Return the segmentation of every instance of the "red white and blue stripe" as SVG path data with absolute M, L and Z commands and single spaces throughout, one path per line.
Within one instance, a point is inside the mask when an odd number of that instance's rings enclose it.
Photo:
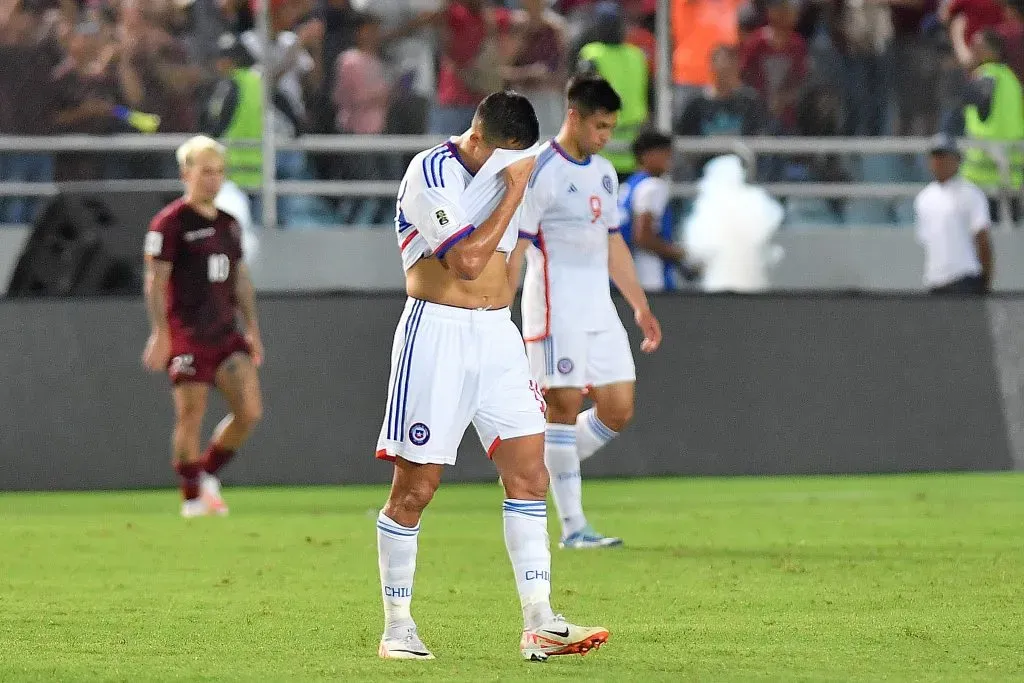
M 515 515 L 537 519 L 545 519 L 547 515 L 545 501 L 532 501 L 509 499 L 503 501 L 503 513 L 506 515 Z
M 400 539 L 416 537 L 420 530 L 420 524 L 410 528 L 401 526 L 384 517 L 384 515 L 379 515 L 377 519 L 377 526 L 378 530 L 387 535 Z

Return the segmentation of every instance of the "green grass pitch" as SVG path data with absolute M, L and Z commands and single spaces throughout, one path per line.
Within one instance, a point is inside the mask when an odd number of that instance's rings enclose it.
M 685 479 L 590 482 L 584 486 L 588 510 L 597 528 L 626 538 L 625 549 L 569 552 L 554 549 L 554 607 L 574 620 L 609 626 L 612 640 L 597 653 L 531 665 L 518 659 L 519 609 L 501 535 L 500 491 L 497 485 L 445 485 L 423 520 L 414 610 L 422 635 L 439 659 L 433 662 L 384 662 L 375 658 L 381 623 L 373 518 L 386 493 L 381 487 L 225 489 L 233 516 L 185 521 L 177 517 L 177 496 L 169 491 L 0 495 L 0 681 L 43 680 L 372 681 L 437 680 L 494 681 L 1001 680 L 1024 679 L 1024 479 L 1014 475 L 922 475 L 904 477 Z

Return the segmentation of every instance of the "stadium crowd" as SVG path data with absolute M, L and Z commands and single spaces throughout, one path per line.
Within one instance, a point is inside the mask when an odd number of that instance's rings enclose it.
M 274 79 L 277 134 L 455 134 L 465 129 L 482 94 L 505 86 L 530 95 L 546 135 L 555 133 L 562 114 L 562 90 L 567 77 L 583 63 L 599 71 L 617 70 L 632 83 L 640 76 L 649 88 L 624 98 L 624 118 L 631 110 L 641 126 L 655 106 L 655 0 L 503 0 L 269 0 L 273 41 L 268 70 Z M 1024 73 L 1023 0 L 673 0 L 673 133 L 684 135 L 929 135 L 937 131 L 962 132 L 964 102 L 978 96 L 971 76 L 984 49 L 1020 76 Z M 259 101 L 261 45 L 255 26 L 256 0 L 0 0 L 0 134 L 204 132 L 228 139 L 258 137 L 262 129 Z M 0 180 L 28 181 L 174 177 L 171 154 L 122 155 L 77 154 L 0 154 Z M 765 163 L 761 179 L 797 181 L 924 179 L 924 169 L 914 160 L 883 156 L 848 158 L 822 155 Z M 403 160 L 390 154 L 314 155 L 282 152 L 276 162 L 279 179 L 398 179 Z M 369 224 L 389 221 L 388 201 L 284 198 L 281 213 L 284 225 Z M 812 223 L 898 221 L 897 210 L 877 203 L 810 202 L 789 209 Z M 260 184 L 259 150 L 241 150 L 231 159 L 232 177 L 242 187 Z M 31 221 L 32 202 L 0 199 L 0 224 Z M 620 45 L 644 57 L 635 70 L 622 72 Z M 701 164 L 685 159 L 676 176 L 693 175 Z

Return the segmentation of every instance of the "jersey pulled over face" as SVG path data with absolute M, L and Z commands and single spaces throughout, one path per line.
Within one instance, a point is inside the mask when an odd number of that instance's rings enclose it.
M 443 259 L 448 250 L 476 230 L 469 215 L 480 215 L 480 203 L 467 207 L 467 189 L 474 178 L 462 162 L 454 142 L 449 141 L 415 155 L 402 180 L 396 205 L 395 229 L 404 269 L 408 271 L 420 259 L 433 257 Z M 510 229 L 498 244 L 497 251 L 507 253 L 513 251 L 517 239 L 515 229 Z
M 196 341 L 215 342 L 236 331 L 236 269 L 242 257 L 240 225 L 228 214 L 220 210 L 213 220 L 203 216 L 180 198 L 168 206 L 154 218 L 145 239 L 145 253 L 149 257 L 172 264 L 167 303 L 168 320 L 172 335 L 185 335 Z
M 608 263 L 608 238 L 619 230 L 617 203 L 618 186 L 616 173 L 611 163 L 602 157 L 593 155 L 583 162 L 571 158 L 553 139 L 542 148 L 523 201 L 519 236 L 534 243 L 527 253 L 527 270 L 523 293 L 523 312 L 524 334 L 527 340 L 548 335 L 551 315 L 573 316 L 583 329 L 605 329 L 611 317 L 616 317 L 610 294 Z

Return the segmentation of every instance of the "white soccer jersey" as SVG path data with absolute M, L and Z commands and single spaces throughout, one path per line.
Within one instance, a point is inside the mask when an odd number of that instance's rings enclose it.
M 527 341 L 543 339 L 551 334 L 551 317 L 571 318 L 581 330 L 599 331 L 618 321 L 610 295 L 608 262 L 608 235 L 619 230 L 617 203 L 617 175 L 610 162 L 595 154 L 582 164 L 572 158 L 552 139 L 541 150 L 523 202 L 519 237 L 531 239 L 535 245 L 527 251 L 527 269 L 523 292 L 523 332 Z

